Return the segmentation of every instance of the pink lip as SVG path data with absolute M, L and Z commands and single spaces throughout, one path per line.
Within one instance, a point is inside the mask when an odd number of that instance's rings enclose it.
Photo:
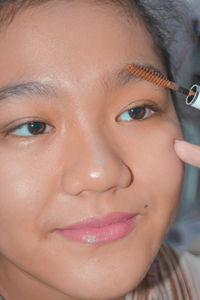
M 61 229 L 58 229 L 57 232 L 67 239 L 74 240 L 83 243 L 94 244 L 98 244 L 105 243 L 117 240 L 122 238 L 128 235 L 135 228 L 136 224 L 136 218 L 137 214 L 133 214 L 124 212 L 114 212 L 101 217 L 91 217 Z

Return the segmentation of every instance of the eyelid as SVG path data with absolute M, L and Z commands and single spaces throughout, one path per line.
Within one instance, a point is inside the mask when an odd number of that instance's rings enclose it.
M 133 101 L 133 102 L 129 104 L 120 111 L 116 118 L 116 121 L 119 117 L 119 116 L 128 110 L 133 109 L 139 107 L 144 107 L 149 108 L 153 110 L 155 112 L 161 113 L 163 111 L 161 107 L 162 106 L 157 103 L 151 100 L 140 100 L 138 101 Z
M 44 123 L 53 128 L 55 127 L 46 120 L 38 117 L 28 117 L 26 118 L 13 121 L 6 125 L 7 126 L 3 128 L 2 132 L 6 134 L 4 135 L 7 135 L 13 131 L 16 130 L 25 125 L 34 122 L 39 122 Z

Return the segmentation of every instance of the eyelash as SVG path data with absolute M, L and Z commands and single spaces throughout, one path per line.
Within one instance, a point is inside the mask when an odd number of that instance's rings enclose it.
M 118 115 L 117 120 L 118 121 L 122 122 L 123 121 L 127 122 L 134 121 L 140 121 L 145 120 L 151 117 L 152 114 L 157 113 L 161 113 L 161 110 L 159 106 L 152 104 L 141 104 L 143 105 L 133 106 L 130 105 L 130 107 Z M 143 116 L 142 118 L 137 119 L 133 119 L 133 115 L 131 118 L 131 114 L 135 114 L 135 117 L 138 112 L 138 116 L 141 111 L 141 109 L 144 109 L 145 111 L 145 115 L 147 114 L 147 109 L 149 110 L 149 114 L 151 114 L 147 116 Z M 120 120 L 120 116 L 121 116 L 126 113 L 128 115 L 126 116 L 130 119 L 126 120 L 124 119 Z
M 41 120 L 35 119 L 30 119 L 32 120 L 28 120 L 28 121 L 18 125 L 18 126 L 13 127 L 5 131 L 5 135 L 7 136 L 7 135 L 11 134 L 17 137 L 31 137 L 48 133 L 47 131 L 46 131 L 48 127 L 50 127 L 49 132 L 52 128 L 52 126 L 46 122 Z M 30 134 L 19 134 L 13 133 L 19 130 L 25 126 L 27 126 L 27 133 L 30 128 L 31 129 L 37 129 L 42 129 L 42 132 L 36 133 L 35 134 L 30 132 Z M 33 125 L 36 125 L 36 128 L 33 127 Z M 30 127 L 28 130 L 28 126 L 30 126 Z M 43 126 L 40 126 L 41 125 Z M 32 125 L 32 128 L 31 127 Z
M 7 135 L 11 134 L 15 136 L 22 137 L 31 137 L 49 133 L 46 131 L 47 127 L 51 127 L 49 131 L 52 129 L 52 126 L 43 120 L 36 119 L 32 119 L 25 122 L 9 129 L 5 131 L 5 135 Z M 143 104 L 136 106 L 130 105 L 126 110 L 119 114 L 116 120 L 120 122 L 141 121 L 149 118 L 152 114 L 161 112 L 161 110 L 159 106 L 152 104 Z M 14 133 L 18 130 L 19 130 L 25 126 L 29 126 L 34 125 L 38 124 L 37 125 L 35 129 L 40 129 L 39 123 L 41 125 L 42 123 L 43 128 L 42 132 L 37 133 L 33 133 L 22 135 Z M 143 109 L 145 110 L 145 116 L 147 113 L 147 108 L 149 111 L 149 115 L 138 119 L 133 119 L 131 115 L 132 114 L 139 112 L 140 114 L 142 108 Z M 127 118 L 128 116 L 129 120 L 125 120 L 125 119 L 120 120 L 120 117 L 127 112 Z M 31 128 L 27 129 L 27 131 Z M 33 126 L 32 129 L 34 130 Z

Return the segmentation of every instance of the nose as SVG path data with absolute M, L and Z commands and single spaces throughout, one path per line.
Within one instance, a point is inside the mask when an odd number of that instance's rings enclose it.
M 62 183 L 65 193 L 72 195 L 79 195 L 85 192 L 89 192 L 102 193 L 111 190 L 116 190 L 125 188 L 129 186 L 134 178 L 130 168 L 125 164 L 120 156 L 113 147 L 111 142 L 103 138 L 93 134 L 93 136 L 81 137 L 80 146 L 73 149 L 73 155 L 68 158 L 63 171 L 62 179 Z

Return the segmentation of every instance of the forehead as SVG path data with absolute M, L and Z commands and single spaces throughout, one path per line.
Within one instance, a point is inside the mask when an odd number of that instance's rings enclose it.
M 88 76 L 95 79 L 99 76 L 117 71 L 124 65 L 133 61 L 151 64 L 160 69 L 164 69 L 160 59 L 154 51 L 153 43 L 143 24 L 136 14 L 127 14 L 124 9 L 119 9 L 119 6 L 103 5 L 99 5 L 86 1 L 69 1 L 65 2 L 52 2 L 36 7 L 24 10 L 16 16 L 14 20 L 5 31 L 1 33 L 0 50 L 0 54 L 1 70 L 4 70 L 4 74 L 0 70 L 0 83 L 8 79 L 36 76 L 58 76 L 58 72 L 61 80 L 66 77 L 70 78 L 71 82 L 77 82 L 87 80 Z
M 129 0 L 122 0 L 124 1 L 118 0 L 33 0 L 35 1 L 29 0 L 16 0 L 12 1 L 8 0 L 1 0 L 0 3 L 0 28 L 5 29 L 13 20 L 17 14 L 24 10 L 28 8 L 32 8 L 43 5 L 48 4 L 59 4 L 60 1 L 65 2 L 65 4 L 74 2 L 78 3 L 79 2 L 82 4 L 96 5 L 100 5 L 117 6 L 122 9 L 123 8 L 127 15 L 130 15 L 130 11 L 132 14 L 133 7 L 130 2 Z

